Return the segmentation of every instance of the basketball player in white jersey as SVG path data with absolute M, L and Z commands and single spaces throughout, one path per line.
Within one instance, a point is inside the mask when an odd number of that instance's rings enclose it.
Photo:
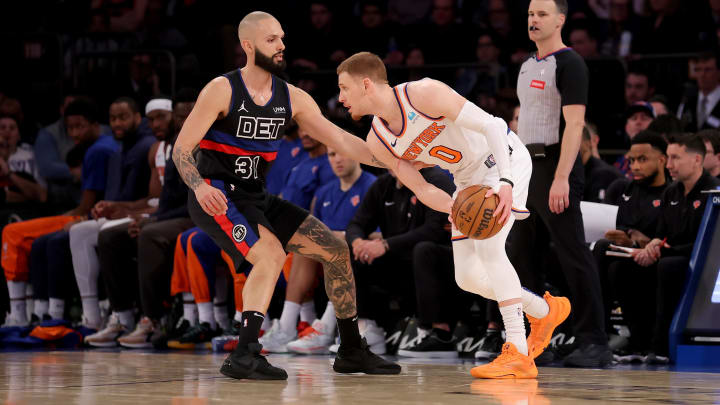
M 453 226 L 453 247 L 456 281 L 461 288 L 498 302 L 505 326 L 507 340 L 499 357 L 491 363 L 473 368 L 471 374 L 478 378 L 536 378 L 537 372 L 534 360 L 548 344 L 553 331 L 570 313 L 570 303 L 565 297 L 554 297 L 546 293 L 544 299 L 521 288 L 518 277 L 505 252 L 505 241 L 515 219 L 525 219 L 530 213 L 524 208 L 532 169 L 530 153 L 502 119 L 490 115 L 439 81 L 427 79 L 401 84 L 393 88 L 388 85 L 385 67 L 380 58 L 372 53 L 361 52 L 345 60 L 337 69 L 341 101 L 355 119 L 365 115 L 375 115 L 366 142 L 374 157 L 394 170 L 401 181 L 412 190 L 423 203 L 437 211 L 451 213 L 453 198 L 445 192 L 426 182 L 416 167 L 437 165 L 451 172 L 459 191 L 471 185 L 484 184 L 494 188 L 488 194 L 496 193 L 500 199 L 495 214 L 504 225 L 499 234 L 484 240 L 470 240 Z M 527 313 L 531 324 L 531 335 L 526 341 L 523 310 Z

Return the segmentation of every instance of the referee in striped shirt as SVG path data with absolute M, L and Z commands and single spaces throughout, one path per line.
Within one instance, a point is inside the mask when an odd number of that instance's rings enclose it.
M 533 172 L 529 187 L 528 206 L 532 214 L 528 220 L 516 222 L 510 236 L 509 256 L 519 274 L 522 284 L 539 293 L 542 286 L 535 264 L 543 262 L 542 254 L 547 251 L 548 234 L 553 243 L 573 301 L 572 315 L 575 339 L 580 345 L 563 360 L 566 366 L 585 367 L 604 367 L 612 362 L 612 353 L 608 346 L 604 322 L 601 289 L 595 262 L 585 242 L 580 203 L 583 194 L 584 174 L 579 152 L 588 92 L 588 70 L 581 56 L 563 44 L 561 34 L 568 8 L 566 0 L 531 0 L 528 12 L 529 38 L 536 43 L 538 51 L 522 64 L 518 79 L 517 91 L 520 102 L 518 133 L 533 157 Z

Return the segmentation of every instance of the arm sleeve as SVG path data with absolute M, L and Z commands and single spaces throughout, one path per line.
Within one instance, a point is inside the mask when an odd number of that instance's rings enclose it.
M 493 154 L 501 177 L 510 179 L 511 175 L 508 135 L 508 127 L 504 120 L 493 116 L 487 113 L 470 101 L 466 101 L 456 119 L 455 123 L 460 126 L 482 134 L 486 137 L 490 150 Z
M 562 106 L 571 105 L 587 105 L 588 97 L 589 75 L 587 66 L 582 58 L 574 52 L 564 52 L 557 55 L 557 87 L 560 93 Z
M 346 231 L 346 240 L 349 245 L 357 238 L 364 239 L 378 227 L 377 214 L 377 208 L 382 202 L 382 185 L 384 182 L 380 181 L 376 181 L 370 188 L 364 197 L 353 217 L 348 224 Z
M 40 130 L 36 139 L 34 149 L 37 167 L 41 176 L 49 180 L 64 180 L 72 178 L 68 165 L 62 160 L 56 144 L 50 133 L 44 130 Z

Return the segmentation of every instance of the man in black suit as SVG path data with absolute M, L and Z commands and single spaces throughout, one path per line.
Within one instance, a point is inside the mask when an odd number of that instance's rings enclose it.
M 694 132 L 704 129 L 715 129 L 720 128 L 720 69 L 718 69 L 718 57 L 713 53 L 705 53 L 693 60 L 694 68 L 694 74 L 697 84 L 697 94 L 687 97 L 685 101 L 679 106 L 677 116 L 682 120 L 685 125 L 685 130 L 689 132 Z

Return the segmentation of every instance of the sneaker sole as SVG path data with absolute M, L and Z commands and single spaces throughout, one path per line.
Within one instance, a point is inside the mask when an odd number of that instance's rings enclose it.
M 187 343 L 183 343 L 178 341 L 169 341 L 167 344 L 168 348 L 183 350 L 193 350 L 196 348 L 196 344 L 191 342 Z
M 129 343 L 119 342 L 120 346 L 128 348 L 137 349 L 153 348 L 152 347 L 152 343 L 148 342 L 140 343 Z
M 245 379 L 252 380 L 287 380 L 287 376 L 284 377 L 280 376 L 270 376 L 262 374 L 257 373 L 253 371 L 249 376 L 243 376 L 235 372 L 229 367 L 221 366 L 220 373 L 228 377 L 235 379 L 241 380 Z
M 107 348 L 105 347 L 115 347 L 119 346 L 117 341 L 107 342 L 90 342 L 86 341 L 85 344 L 86 344 L 93 347 Z
M 288 352 L 292 353 L 301 354 L 313 355 L 314 354 L 325 354 L 330 353 L 328 346 L 315 346 L 317 347 L 303 348 L 298 347 L 296 348 L 292 347 L 288 347 Z
M 401 373 L 401 369 L 396 370 L 390 369 L 378 369 L 366 370 L 360 369 L 356 367 L 344 366 L 336 366 L 334 363 L 333 370 L 338 373 L 345 374 L 352 374 L 361 373 L 371 375 L 396 375 Z
M 484 351 L 480 352 L 476 352 L 475 357 L 475 359 L 482 360 L 488 360 L 497 357 L 499 354 L 499 352 L 495 353 L 493 352 L 489 352 Z
M 458 356 L 457 351 L 422 351 L 402 350 L 398 350 L 398 356 L 410 357 L 415 358 L 457 358 Z

